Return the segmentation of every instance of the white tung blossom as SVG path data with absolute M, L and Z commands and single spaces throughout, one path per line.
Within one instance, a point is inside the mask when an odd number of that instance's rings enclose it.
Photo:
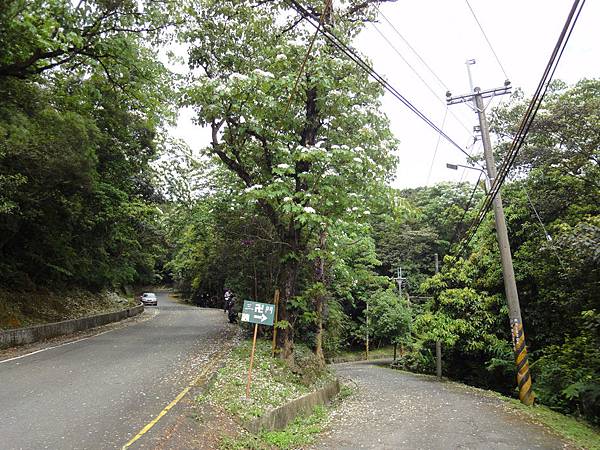
M 278 164 L 277 167 L 281 169 L 289 169 L 290 167 L 290 165 L 283 163 L 282 164 Z
M 358 163 L 362 163 L 362 159 L 358 157 L 354 157 L 353 160 L 354 161 Z
M 284 54 L 279 54 L 276 56 L 276 60 L 278 61 L 282 61 L 287 60 L 287 56 Z
M 313 214 L 316 213 L 316 210 L 313 208 L 309 206 L 307 206 L 303 208 L 304 210 L 304 212 Z
M 285 197 L 284 197 L 283 201 L 285 202 L 289 202 L 293 199 L 291 197 L 287 196 Z
M 230 75 L 230 79 L 234 80 L 238 80 L 243 81 L 248 80 L 248 78 L 246 75 L 235 72 Z
M 266 78 L 274 78 L 274 75 L 270 72 L 264 71 L 260 69 L 256 69 L 253 71 L 256 75 L 265 77 Z

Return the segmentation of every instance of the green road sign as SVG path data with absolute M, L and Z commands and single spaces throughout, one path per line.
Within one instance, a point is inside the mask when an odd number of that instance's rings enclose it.
M 275 307 L 276 305 L 245 300 L 243 306 L 241 320 L 244 322 L 256 323 L 256 324 L 273 326 Z

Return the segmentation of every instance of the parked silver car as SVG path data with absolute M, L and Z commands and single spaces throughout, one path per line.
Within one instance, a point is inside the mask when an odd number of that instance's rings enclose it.
M 143 293 L 140 297 L 140 299 L 141 303 L 145 306 L 157 306 L 158 304 L 156 295 L 153 293 Z

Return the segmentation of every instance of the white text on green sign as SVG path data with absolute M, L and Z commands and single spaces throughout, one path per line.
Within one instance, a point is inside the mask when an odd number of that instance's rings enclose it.
M 241 319 L 244 322 L 256 323 L 259 324 L 273 326 L 275 307 L 276 305 L 245 300 L 244 302 Z

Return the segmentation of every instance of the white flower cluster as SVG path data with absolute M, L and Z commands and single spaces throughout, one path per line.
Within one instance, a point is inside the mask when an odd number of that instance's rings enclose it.
M 263 188 L 264 187 L 260 184 L 256 184 L 256 185 L 251 186 L 244 189 L 244 192 L 247 193 L 251 192 L 255 190 L 259 190 Z
M 266 78 L 274 78 L 274 75 L 270 72 L 263 71 L 260 69 L 256 69 L 253 71 L 256 75 L 265 77 Z
M 248 80 L 248 77 L 246 75 L 235 72 L 230 75 L 230 79 L 236 81 L 234 80 L 244 81 Z
M 313 208 L 309 206 L 307 206 L 303 208 L 306 213 L 310 213 L 312 214 L 316 213 L 316 210 Z

